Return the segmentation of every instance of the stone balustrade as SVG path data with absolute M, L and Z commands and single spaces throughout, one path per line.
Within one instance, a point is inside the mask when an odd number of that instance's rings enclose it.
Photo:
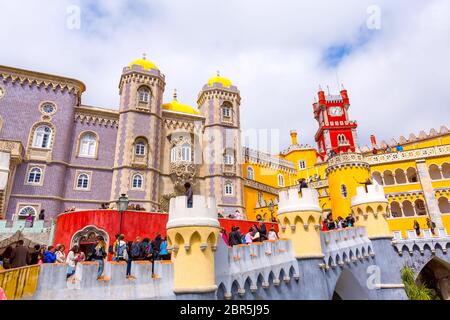
M 352 228 L 345 228 L 321 233 L 321 243 L 324 256 L 324 262 L 320 266 L 324 269 L 334 268 L 338 266 L 343 266 L 344 264 L 355 263 L 361 260 L 370 258 L 375 256 L 372 248 L 372 244 L 367 235 L 366 229 L 363 227 L 354 227 Z
M 299 280 L 299 271 L 297 261 L 293 254 L 292 245 L 290 240 L 279 240 L 275 241 L 265 241 L 261 243 L 246 244 L 228 247 L 220 240 L 216 256 L 216 282 L 218 286 L 223 285 L 229 295 L 230 294 L 233 283 L 237 283 L 239 287 L 239 292 L 242 296 L 245 292 L 245 283 L 249 280 L 251 284 L 251 289 L 253 292 L 257 290 L 258 277 L 263 276 L 262 288 L 269 288 L 269 279 L 272 273 L 273 281 L 273 285 L 277 285 L 282 281 L 288 282 Z M 281 279 L 279 275 L 283 275 Z
M 149 299 L 174 299 L 173 286 L 173 264 L 169 261 L 155 261 L 154 272 L 154 276 L 152 277 L 152 266 L 151 262 L 145 261 L 133 261 L 131 270 L 133 278 L 126 278 L 126 262 L 105 262 L 104 277 L 97 280 L 98 262 L 82 262 L 77 265 L 75 276 L 66 281 L 67 264 L 43 264 L 40 271 L 37 290 L 31 299 L 38 300 L 82 300 L 86 299 L 93 300 L 126 300 Z
M 446 253 L 450 244 L 450 235 L 447 234 L 445 228 L 437 228 L 434 235 L 432 233 L 430 229 L 422 229 L 420 235 L 417 235 L 415 230 L 406 230 L 406 238 L 403 237 L 401 231 L 394 231 L 392 244 L 396 249 L 398 254 L 402 256 L 405 251 L 410 253 L 411 256 L 416 248 L 422 255 L 426 249 L 430 250 L 434 254 L 436 250 L 440 250 L 444 253 Z

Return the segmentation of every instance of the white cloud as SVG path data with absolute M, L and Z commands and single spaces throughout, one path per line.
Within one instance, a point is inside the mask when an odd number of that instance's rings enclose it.
M 322 60 L 325 49 L 334 45 L 355 43 L 361 29 L 366 25 L 367 7 L 375 3 L 358 0 L 301 2 L 295 1 L 237 0 L 219 1 L 203 0 L 181 1 L 169 0 L 147 1 L 125 1 L 115 0 L 93 1 L 42 0 L 30 1 L 4 2 L 0 5 L 0 63 L 13 66 L 75 77 L 87 83 L 87 91 L 83 98 L 85 104 L 114 107 L 118 104 L 118 83 L 122 68 L 145 51 L 166 75 L 166 100 L 170 99 L 174 88 L 178 88 L 180 100 L 194 105 L 199 91 L 208 78 L 218 69 L 240 87 L 242 98 L 242 129 L 259 128 L 280 128 L 282 146 L 289 143 L 288 130 L 296 128 L 300 133 L 300 141 L 312 144 L 317 125 L 312 115 L 312 104 L 319 82 L 336 90 L 336 69 L 327 67 Z M 450 97 L 449 83 L 450 23 L 448 16 L 450 5 L 446 0 L 435 0 L 417 3 L 384 0 L 376 3 L 381 9 L 381 30 L 368 31 L 372 35 L 369 42 L 353 49 L 337 68 L 340 80 L 348 89 L 352 105 L 350 113 L 352 118 L 359 121 L 361 142 L 367 143 L 370 134 L 375 133 L 380 140 L 447 124 L 450 112 L 446 102 Z M 66 29 L 67 7 L 74 4 L 81 4 L 82 23 L 80 31 Z

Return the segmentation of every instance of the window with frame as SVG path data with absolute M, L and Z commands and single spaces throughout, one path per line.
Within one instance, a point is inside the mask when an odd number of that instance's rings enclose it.
M 138 98 L 139 102 L 144 103 L 148 103 L 150 102 L 150 98 L 151 94 L 149 89 L 145 87 L 138 89 Z
M 52 130 L 49 126 L 43 125 L 41 125 L 35 130 L 33 140 L 32 146 L 36 148 L 42 148 L 46 149 L 50 148 L 51 144 L 51 140 Z
M 224 156 L 224 164 L 227 165 L 233 165 L 234 163 L 234 156 L 232 152 L 231 151 L 227 151 Z
M 30 169 L 28 175 L 27 182 L 31 184 L 38 184 L 41 182 L 42 174 L 42 169 L 38 167 L 34 167 Z
M 97 138 L 95 134 L 90 132 L 86 133 L 85 133 L 81 136 L 80 141 L 79 156 L 91 157 L 95 157 L 96 156 L 97 144 Z
M 178 158 L 178 148 L 177 146 L 173 146 L 171 150 L 171 163 L 177 162 Z
M 132 188 L 135 189 L 142 189 L 143 183 L 143 176 L 140 174 L 135 174 L 133 175 L 132 184 Z
M 228 103 L 224 103 L 226 104 L 222 105 L 222 117 L 224 121 L 232 121 L 232 106 Z
M 26 206 L 22 208 L 21 208 L 18 213 L 18 218 L 20 219 L 24 219 L 31 215 L 32 216 L 36 217 L 37 213 L 36 209 L 34 207 L 30 206 Z
M 346 185 L 342 184 L 344 185 L 341 185 L 341 194 L 343 198 L 347 198 L 348 196 L 348 191 Z
M 248 167 L 247 170 L 247 179 L 252 180 L 254 180 L 254 171 L 253 167 Z
M 225 185 L 225 195 L 233 195 L 234 193 L 234 188 L 232 182 L 226 182 Z
M 186 143 L 184 143 L 181 147 L 181 161 L 187 162 L 191 162 L 191 148 L 190 144 Z
M 88 190 L 89 186 L 89 175 L 86 173 L 80 173 L 77 178 L 77 185 L 76 183 L 77 189 L 84 190 Z
M 304 160 L 299 160 L 298 165 L 298 166 L 300 170 L 302 169 L 306 169 L 306 161 Z
M 278 176 L 278 184 L 280 187 L 284 187 L 284 176 L 280 174 Z
M 146 152 L 146 143 L 143 141 L 138 141 L 135 146 L 135 155 L 141 156 L 145 156 Z

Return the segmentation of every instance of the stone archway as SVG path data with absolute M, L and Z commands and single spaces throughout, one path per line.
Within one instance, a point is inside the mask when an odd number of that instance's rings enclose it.
M 93 244 L 98 236 L 102 236 L 105 240 L 108 247 L 109 243 L 109 237 L 108 233 L 104 230 L 97 227 L 93 225 L 89 225 L 78 231 L 73 235 L 71 240 L 70 247 L 77 245 L 80 247 L 80 250 L 86 253 L 88 247 Z
M 332 300 L 368 300 L 369 298 L 367 292 L 361 285 L 358 281 L 353 273 L 347 269 L 344 269 L 340 275 L 335 287 L 332 298 Z
M 421 284 L 430 289 L 434 290 L 438 296 L 442 299 L 446 300 L 450 300 L 450 263 L 447 262 L 437 257 L 433 257 L 432 259 L 425 264 L 417 276 L 416 283 Z

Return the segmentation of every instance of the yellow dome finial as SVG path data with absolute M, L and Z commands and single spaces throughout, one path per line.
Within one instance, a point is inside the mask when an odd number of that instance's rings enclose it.
M 143 60 L 146 60 L 147 55 L 144 51 L 143 56 Z
M 217 77 L 220 77 L 220 70 L 217 70 Z

